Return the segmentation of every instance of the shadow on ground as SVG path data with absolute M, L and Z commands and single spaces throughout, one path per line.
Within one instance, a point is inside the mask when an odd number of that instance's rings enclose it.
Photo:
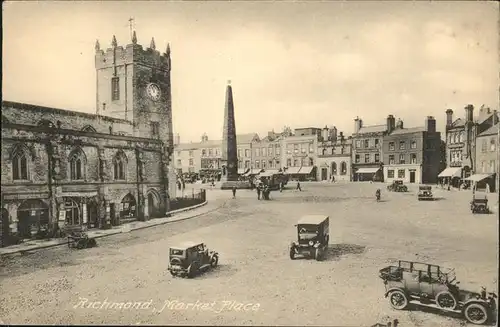
M 328 248 L 328 251 L 325 260 L 330 261 L 339 261 L 341 256 L 349 255 L 354 254 L 352 255 L 357 255 L 365 253 L 366 249 L 366 246 L 359 245 L 355 244 L 330 244 Z
M 214 268 L 210 268 L 204 272 L 201 273 L 195 278 L 200 279 L 211 279 L 223 277 L 228 277 L 232 276 L 240 270 L 236 267 L 232 265 L 224 264 L 219 264 L 218 266 Z

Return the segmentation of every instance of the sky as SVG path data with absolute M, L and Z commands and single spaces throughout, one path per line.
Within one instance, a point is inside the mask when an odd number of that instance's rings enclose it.
M 198 142 L 204 132 L 212 139 L 222 139 L 225 92 L 227 81 L 231 80 L 235 106 L 236 128 L 238 134 L 255 132 L 264 135 L 271 130 L 278 132 L 286 125 L 293 128 L 335 126 L 346 135 L 353 133 L 355 117 L 359 116 L 365 125 L 383 124 L 387 115 L 392 114 L 402 119 L 407 127 L 424 125 L 425 116 L 435 116 L 440 130 L 444 128 L 446 108 L 454 109 L 456 117 L 464 115 L 464 107 L 469 103 L 478 108 L 483 104 L 498 110 L 499 92 L 499 5 L 495 2 L 452 1 L 438 2 L 325 1 L 293 2 L 158 2 L 37 2 L 3 2 L 3 99 L 7 100 L 93 113 L 95 109 L 95 87 L 94 46 L 97 38 L 103 48 L 109 47 L 115 34 L 119 45 L 131 44 L 128 20 L 132 16 L 139 43 L 147 47 L 154 36 L 157 49 L 164 52 L 168 41 L 171 45 L 173 125 L 174 133 L 179 133 L 181 142 Z

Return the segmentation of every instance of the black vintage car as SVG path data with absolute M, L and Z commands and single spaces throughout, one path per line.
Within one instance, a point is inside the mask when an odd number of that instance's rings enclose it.
M 392 183 L 387 186 L 387 190 L 389 191 L 400 192 L 407 192 L 408 190 L 407 186 L 404 185 L 402 180 L 394 180 Z
M 204 271 L 210 268 L 214 268 L 218 265 L 219 255 L 216 251 L 209 251 L 205 244 L 201 242 L 187 242 L 176 246 L 170 247 L 170 254 L 168 270 L 169 270 L 172 276 L 176 276 L 192 278 L 196 276 L 199 272 Z
M 428 200 L 432 201 L 434 199 L 432 191 L 432 187 L 427 185 L 422 185 L 418 187 L 420 188 L 419 189 L 417 197 L 419 201 Z
M 380 270 L 379 277 L 384 281 L 385 289 L 385 297 L 388 297 L 391 305 L 394 309 L 401 310 L 405 309 L 411 304 L 436 308 L 441 310 L 460 314 L 468 321 L 473 324 L 484 324 L 493 319 L 496 315 L 496 302 L 497 294 L 490 292 L 487 293 L 484 287 L 481 292 L 476 292 L 460 289 L 453 269 L 446 269 L 437 265 L 408 261 L 399 260 L 397 265 L 391 265 Z
M 315 258 L 318 261 L 323 260 L 327 252 L 329 239 L 329 217 L 324 215 L 308 215 L 302 217 L 295 226 L 297 229 L 297 236 L 298 240 L 291 243 L 289 251 L 290 257 L 293 260 L 299 255 Z
M 474 213 L 489 213 L 488 201 L 486 193 L 482 192 L 477 192 L 473 194 L 472 202 L 471 200 L 470 204 L 471 212 Z

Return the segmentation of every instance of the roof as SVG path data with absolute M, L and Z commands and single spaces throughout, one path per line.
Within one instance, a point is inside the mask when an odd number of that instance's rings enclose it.
M 385 132 L 387 128 L 387 125 L 383 124 L 385 125 L 375 125 L 365 126 L 361 127 L 357 134 L 372 133 L 376 133 Z
M 299 219 L 298 224 L 319 224 L 321 223 L 325 220 L 329 218 L 329 216 L 325 215 L 307 215 L 303 216 Z
M 498 133 L 500 124 L 498 123 L 494 125 L 490 127 L 490 128 L 478 135 L 478 137 L 485 136 L 493 135 L 497 135 Z
M 202 244 L 204 244 L 204 242 L 203 242 L 186 241 L 181 243 L 176 245 L 177 246 L 171 246 L 171 248 L 180 249 L 184 249 L 189 248 Z
M 422 126 L 422 127 L 405 128 L 401 129 L 397 129 L 391 132 L 390 135 L 396 135 L 412 133 L 421 132 L 425 132 L 426 130 L 426 128 Z
M 453 127 L 464 126 L 465 124 L 462 118 L 460 118 L 456 119 L 452 124 L 451 127 Z
M 188 149 L 196 149 L 209 147 L 222 146 L 222 140 L 210 140 L 203 142 L 199 142 L 181 143 L 175 146 L 176 151 L 177 150 Z M 237 141 L 238 144 L 247 143 L 251 143 L 252 140 L 256 138 L 258 140 L 259 138 L 258 134 L 254 133 L 250 133 L 248 134 L 242 134 L 236 135 Z

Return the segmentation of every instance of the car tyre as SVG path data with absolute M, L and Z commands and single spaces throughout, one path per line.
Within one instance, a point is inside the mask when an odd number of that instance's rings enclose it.
M 457 306 L 457 302 L 454 296 L 448 291 L 444 291 L 439 293 L 438 293 L 435 299 L 436 303 L 437 304 L 439 308 L 444 309 L 451 310 L 455 310 Z
M 295 260 L 296 259 L 295 254 L 295 247 L 291 247 L 289 253 L 290 258 L 291 260 Z
M 196 262 L 194 262 L 188 267 L 187 276 L 189 278 L 194 278 L 197 272 L 197 266 Z
M 170 270 L 170 274 L 174 277 L 177 275 L 173 270 Z
M 396 309 L 397 310 L 403 310 L 407 307 L 409 302 L 407 296 L 403 291 L 399 290 L 394 290 L 389 293 L 389 300 L 392 308 Z
M 210 266 L 213 268 L 215 268 L 218 264 L 218 257 L 217 255 L 213 255 L 211 258 L 210 262 Z
M 319 247 L 315 249 L 315 257 L 316 261 L 321 261 L 322 259 L 322 252 L 320 248 Z
M 488 311 L 485 306 L 478 303 L 471 303 L 464 308 L 464 315 L 467 321 L 473 324 L 480 325 L 481 325 L 487 322 L 489 318 L 488 313 Z

